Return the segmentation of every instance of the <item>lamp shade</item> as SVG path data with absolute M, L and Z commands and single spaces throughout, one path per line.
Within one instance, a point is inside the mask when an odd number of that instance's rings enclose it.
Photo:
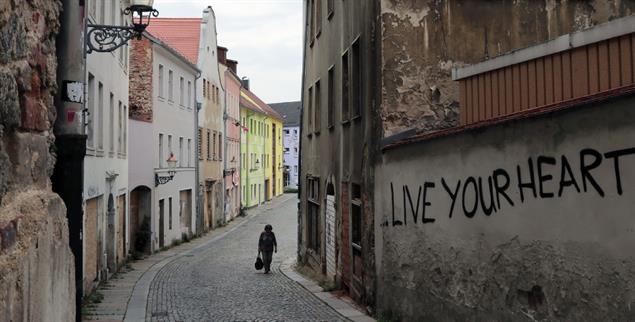
M 136 8 L 152 9 L 154 0 L 131 0 L 131 7 Z
M 171 153 L 169 158 L 167 160 L 168 168 L 171 169 L 171 170 L 176 168 L 177 160 L 173 153 Z

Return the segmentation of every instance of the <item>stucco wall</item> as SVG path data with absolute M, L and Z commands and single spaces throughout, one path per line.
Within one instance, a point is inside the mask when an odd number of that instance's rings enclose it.
M 377 210 L 375 221 L 378 278 L 377 301 L 379 314 L 392 315 L 405 321 L 435 320 L 442 321 L 531 321 L 535 320 L 568 321 L 635 320 L 635 257 L 632 248 L 635 243 L 635 220 L 633 216 L 635 189 L 635 131 L 632 125 L 635 120 L 635 96 L 617 100 L 572 108 L 563 112 L 462 133 L 387 150 L 376 172 L 375 205 Z
M 558 0 L 537 1 L 529 0 L 512 1 L 416 0 L 380 0 L 381 37 L 383 98 L 381 113 L 384 137 L 412 128 L 428 131 L 458 125 L 458 83 L 453 82 L 450 76 L 452 68 L 478 62 L 518 49 L 541 43 L 561 35 L 585 29 L 610 20 L 632 14 L 635 10 L 635 2 L 611 0 L 562 1 Z
M 53 145 L 55 139 L 52 133 L 57 111 L 52 100 L 56 89 L 57 58 L 55 54 L 55 39 L 60 27 L 58 17 L 62 6 L 58 1 L 0 1 L 0 321 L 37 321 L 46 320 L 71 321 L 75 319 L 74 257 L 69 247 L 68 230 L 65 207 L 59 196 L 51 192 L 50 180 L 56 160 Z

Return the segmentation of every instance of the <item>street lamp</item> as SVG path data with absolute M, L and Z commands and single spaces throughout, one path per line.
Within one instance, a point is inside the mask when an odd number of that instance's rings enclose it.
M 124 45 L 133 38 L 141 39 L 142 34 L 150 22 L 151 17 L 157 17 L 159 13 L 156 9 L 152 9 L 154 0 L 131 0 L 131 5 L 124 10 L 124 15 L 132 15 L 132 26 L 119 26 L 107 25 L 87 24 L 87 32 L 85 38 L 85 46 L 87 54 L 93 51 L 100 52 L 111 52 Z
M 168 165 L 168 176 L 161 176 L 157 173 L 155 173 L 155 187 L 168 182 L 172 180 L 174 177 L 176 173 L 176 165 L 178 161 L 175 156 L 174 153 L 170 153 L 170 157 L 166 160 Z

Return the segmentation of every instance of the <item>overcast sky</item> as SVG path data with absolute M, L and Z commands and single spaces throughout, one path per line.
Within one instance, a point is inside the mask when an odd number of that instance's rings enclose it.
M 265 102 L 272 103 L 300 100 L 302 64 L 302 0 L 154 0 L 154 6 L 160 13 L 159 17 L 201 17 L 203 9 L 210 5 L 213 7 L 217 20 L 218 44 L 228 48 L 228 59 L 238 60 L 238 75 L 250 78 L 250 89 Z

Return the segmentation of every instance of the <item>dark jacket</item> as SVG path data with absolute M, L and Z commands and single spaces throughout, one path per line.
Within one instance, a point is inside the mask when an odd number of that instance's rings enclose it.
M 273 232 L 269 232 L 263 231 L 260 236 L 259 241 L 259 249 L 263 252 L 273 252 L 274 249 L 274 245 L 277 249 L 277 244 L 275 235 Z

